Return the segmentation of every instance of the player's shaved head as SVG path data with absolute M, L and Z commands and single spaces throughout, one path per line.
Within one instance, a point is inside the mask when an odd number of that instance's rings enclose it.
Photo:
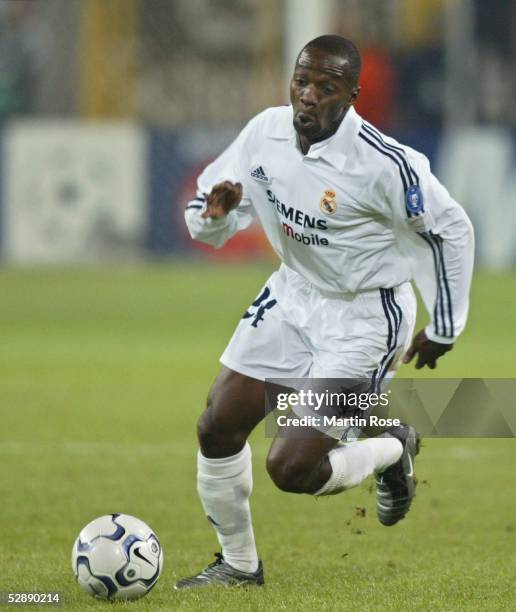
M 348 80 L 353 87 L 357 87 L 361 69 L 361 60 L 359 51 L 352 41 L 337 35 L 322 35 L 312 40 L 305 45 L 298 56 L 297 61 L 299 63 L 304 51 L 315 49 L 341 59 L 346 72 L 341 75 Z
M 301 150 L 305 153 L 313 143 L 326 139 L 335 133 L 351 105 L 356 101 L 360 92 L 358 81 L 360 73 L 360 54 L 352 42 L 342 37 L 334 35 L 325 35 L 313 39 L 304 46 L 298 56 L 290 86 L 290 96 L 294 113 L 293 124 L 298 134 Z

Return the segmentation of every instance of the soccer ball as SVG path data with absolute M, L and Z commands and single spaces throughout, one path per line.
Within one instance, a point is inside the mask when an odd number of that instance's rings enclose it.
M 161 573 L 163 564 L 163 551 L 157 536 L 147 524 L 133 516 L 122 514 L 113 514 L 100 517 L 91 522 L 83 528 L 74 544 L 72 551 L 72 567 L 80 587 L 94 597 L 112 600 L 129 600 L 141 597 L 150 591 L 156 583 Z

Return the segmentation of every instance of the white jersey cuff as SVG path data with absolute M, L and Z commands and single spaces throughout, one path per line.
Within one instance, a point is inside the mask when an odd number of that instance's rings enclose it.
M 446 337 L 440 336 L 434 333 L 433 328 L 433 324 L 429 324 L 425 329 L 425 334 L 429 340 L 431 340 L 437 343 L 446 344 L 452 344 L 456 342 L 456 337 Z

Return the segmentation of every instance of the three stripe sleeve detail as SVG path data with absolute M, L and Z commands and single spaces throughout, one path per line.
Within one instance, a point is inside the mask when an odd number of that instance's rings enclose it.
M 407 159 L 405 151 L 400 147 L 386 142 L 381 133 L 369 123 L 363 122 L 362 127 L 362 131 L 375 141 L 378 146 L 384 151 L 389 151 L 395 156 L 397 165 L 401 164 L 408 186 L 415 184 L 419 185 L 419 176 L 409 163 Z
M 372 388 L 373 392 L 379 392 L 381 389 L 381 384 L 395 357 L 398 346 L 399 334 L 403 317 L 401 308 L 396 302 L 394 294 L 394 289 L 385 289 L 381 288 L 380 293 L 383 309 L 387 323 L 387 350 L 378 367 L 373 373 L 372 378 Z
M 436 335 L 450 338 L 454 337 L 453 309 L 452 305 L 451 294 L 445 265 L 443 249 L 443 240 L 439 235 L 433 234 L 431 231 L 427 233 L 417 233 L 429 246 L 432 252 L 436 276 L 437 294 L 434 307 L 434 330 Z
M 186 207 L 186 210 L 195 209 L 202 209 L 205 201 L 204 197 L 197 196 L 199 197 L 195 197 L 191 202 L 190 201 Z
M 437 293 L 434 309 L 434 327 L 436 335 L 444 337 L 454 337 L 453 310 L 451 296 L 444 258 L 443 238 L 431 232 L 418 232 L 419 236 L 428 244 L 432 252 L 436 277 Z M 380 153 L 392 160 L 397 166 L 403 187 L 405 197 L 410 186 L 420 184 L 419 176 L 409 163 L 405 152 L 401 147 L 388 143 L 379 131 L 370 124 L 364 121 L 358 136 Z M 409 217 L 416 216 L 422 213 L 413 213 L 407 206 L 406 210 Z

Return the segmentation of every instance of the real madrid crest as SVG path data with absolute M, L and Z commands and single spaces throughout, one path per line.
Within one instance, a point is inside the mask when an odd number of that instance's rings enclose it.
M 324 194 L 320 201 L 320 208 L 323 213 L 329 215 L 336 213 L 337 207 L 336 192 L 330 189 L 324 190 Z

